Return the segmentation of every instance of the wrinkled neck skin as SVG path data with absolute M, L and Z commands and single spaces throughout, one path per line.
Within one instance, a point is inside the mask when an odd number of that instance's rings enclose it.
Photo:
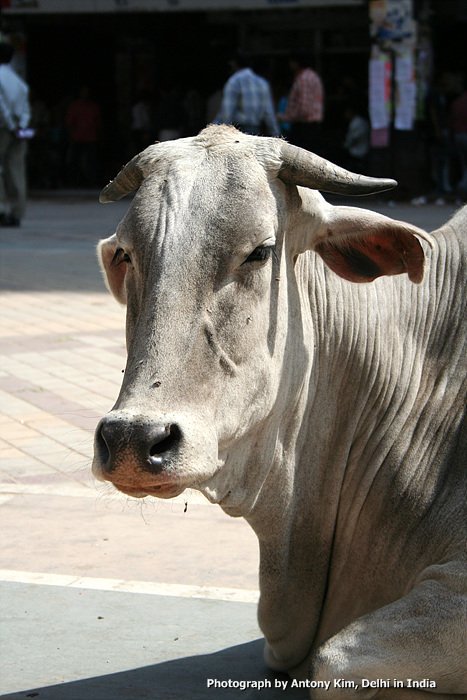
M 449 277 L 452 291 L 462 287 L 454 279 L 467 273 L 451 257 L 450 249 L 461 245 L 452 237 L 448 248 L 443 234 L 424 246 L 427 262 L 424 283 L 412 285 L 405 275 L 357 285 L 343 281 L 326 268 L 315 252 L 305 253 L 293 261 L 285 246 L 281 259 L 279 302 L 288 314 L 279 322 L 275 348 L 278 377 L 275 406 L 254 437 L 244 436 L 241 448 L 221 456 L 226 462 L 225 474 L 244 473 L 230 468 L 232 460 L 246 464 L 246 473 L 255 475 L 255 484 L 232 484 L 221 505 L 229 515 L 245 516 L 260 540 L 260 590 L 259 621 L 267 642 L 266 658 L 271 666 L 301 677 L 307 674 L 306 664 L 299 665 L 315 647 L 353 619 L 400 597 L 428 564 L 448 554 L 438 538 L 437 521 L 450 518 L 449 499 L 442 495 L 463 482 L 459 467 L 448 472 L 449 455 L 461 422 L 467 394 L 466 376 L 459 382 L 460 357 L 466 350 L 464 337 L 456 331 L 467 315 L 465 300 L 440 293 L 444 277 Z M 201 490 L 214 501 L 208 482 Z M 397 513 L 406 508 L 403 521 Z

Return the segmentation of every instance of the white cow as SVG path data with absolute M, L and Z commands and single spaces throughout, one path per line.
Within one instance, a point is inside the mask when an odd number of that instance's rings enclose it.
M 396 183 L 357 176 L 280 140 L 243 135 L 231 127 L 208 127 L 196 137 L 151 146 L 130 162 L 100 196 L 104 203 L 139 189 L 116 234 L 98 245 L 107 284 L 119 302 L 127 304 L 128 362 L 119 399 L 96 429 L 94 473 L 128 495 L 171 498 L 191 486 L 232 515 L 246 517 L 260 542 L 260 584 L 259 623 L 266 639 L 265 658 L 270 667 L 307 682 L 313 698 L 418 698 L 430 691 L 439 699 L 467 693 L 467 426 L 466 417 L 467 371 L 467 215 L 465 209 L 433 235 L 366 210 L 328 204 L 316 190 L 357 194 L 390 187 Z

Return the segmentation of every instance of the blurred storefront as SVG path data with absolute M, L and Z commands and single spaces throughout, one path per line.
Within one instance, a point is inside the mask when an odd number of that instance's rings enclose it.
M 301 48 L 310 51 L 315 69 L 322 75 L 326 91 L 325 130 L 331 158 L 334 144 L 341 143 L 344 127 L 342 113 L 350 94 L 369 99 L 373 123 L 377 88 L 368 77 L 381 71 L 374 61 L 391 64 L 390 91 L 384 107 L 388 116 L 386 139 L 381 141 L 382 134 L 373 134 L 375 157 L 371 163 L 374 170 L 395 170 L 395 163 L 407 159 L 405 179 L 414 162 L 407 155 L 407 144 L 418 153 L 424 86 L 431 78 L 433 68 L 451 71 L 454 83 L 460 82 L 466 69 L 464 44 L 467 20 L 467 0 L 339 0 L 0 0 L 2 12 L 1 33 L 22 46 L 23 67 L 34 96 L 49 106 L 55 123 L 80 85 L 89 85 L 103 112 L 102 151 L 105 178 L 131 154 L 131 106 L 143 95 L 158 95 L 163 100 L 176 93 L 191 99 L 191 123 L 183 128 L 193 131 L 209 120 L 209 101 L 222 87 L 228 75 L 227 60 L 232 49 L 241 45 L 253 55 L 256 69 L 270 80 L 278 99 L 291 84 L 286 57 L 291 49 Z M 387 18 L 394 20 L 393 10 L 406 20 L 402 33 L 408 29 L 410 37 L 383 37 Z M 402 107 L 392 100 L 396 73 L 396 58 L 401 41 L 410 46 L 397 65 L 397 78 L 404 76 Z M 407 104 L 415 93 L 416 108 L 409 120 Z
M 371 48 L 369 64 L 368 104 L 371 124 L 372 166 L 375 173 L 387 172 L 398 180 L 400 194 L 421 192 L 430 188 L 429 160 L 431 129 L 427 99 L 442 74 L 445 85 L 444 98 L 447 112 L 449 102 L 461 93 L 465 81 L 466 61 L 462 45 L 465 34 L 467 15 L 467 2 L 455 0 L 444 2 L 418 2 L 414 0 L 370 0 L 369 5 Z

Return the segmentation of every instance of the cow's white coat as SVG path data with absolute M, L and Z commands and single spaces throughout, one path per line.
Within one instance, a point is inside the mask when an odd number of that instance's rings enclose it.
M 260 585 L 259 622 L 266 639 L 265 659 L 272 668 L 317 681 L 433 678 L 438 696 L 467 693 L 467 427 L 465 414 L 467 387 L 467 214 L 465 209 L 432 236 L 359 208 L 329 206 L 319 193 L 277 180 L 280 162 L 272 140 L 247 137 L 222 127 L 209 129 L 196 138 L 153 146 L 146 165 L 147 174 L 115 236 L 100 243 L 100 257 L 110 289 L 127 306 L 128 362 L 122 389 L 112 413 L 125 423 L 178 423 L 184 436 L 178 450 L 167 460 L 161 477 L 144 469 L 131 439 L 121 441 L 112 469 L 105 472 L 97 453 L 93 471 L 128 493 L 172 496 L 195 487 L 230 514 L 247 518 L 260 542 Z M 404 274 L 359 284 L 339 278 L 314 251 L 319 241 L 331 237 L 337 246 L 378 231 L 403 232 L 420 240 L 426 260 L 424 281 L 413 285 Z M 418 697 L 408 690 L 332 688 L 320 697 Z M 274 245 L 275 253 L 248 263 L 253 250 Z M 129 257 L 117 267 L 109 265 L 118 246 Z

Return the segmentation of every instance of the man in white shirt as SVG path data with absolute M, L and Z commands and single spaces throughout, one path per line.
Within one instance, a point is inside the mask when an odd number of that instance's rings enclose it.
M 23 132 L 27 129 L 30 120 L 29 89 L 27 85 L 9 65 L 15 49 L 9 44 L 0 42 L 0 226 L 19 226 L 26 207 L 26 151 L 27 147 Z

